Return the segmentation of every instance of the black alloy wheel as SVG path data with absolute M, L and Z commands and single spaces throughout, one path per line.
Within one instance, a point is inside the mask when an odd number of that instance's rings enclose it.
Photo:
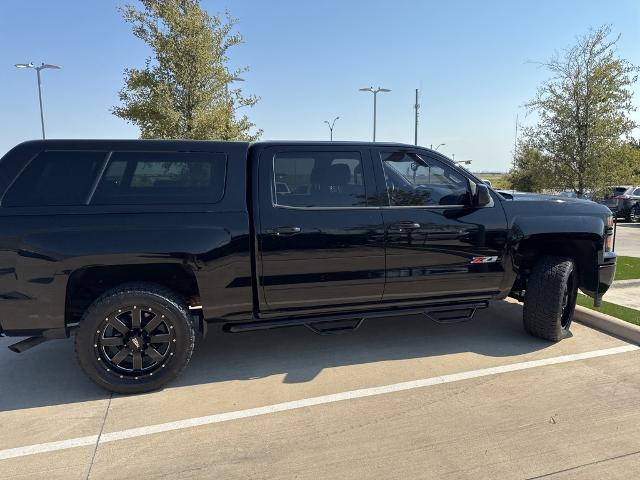
M 159 312 L 154 312 L 152 307 L 144 305 L 134 305 L 121 308 L 106 317 L 100 329 L 96 330 L 94 348 L 98 357 L 104 364 L 107 371 L 118 372 L 122 377 L 127 376 L 136 379 L 146 375 L 152 376 L 159 368 L 163 368 L 168 358 L 173 355 L 174 345 L 176 341 L 173 322 L 169 317 Z
M 125 394 L 146 392 L 158 389 L 179 375 L 189 363 L 195 344 L 194 319 L 185 300 L 174 292 L 158 285 L 146 283 L 135 283 L 122 285 L 106 292 L 88 308 L 80 322 L 75 339 L 76 356 L 81 367 L 93 382 L 110 391 Z

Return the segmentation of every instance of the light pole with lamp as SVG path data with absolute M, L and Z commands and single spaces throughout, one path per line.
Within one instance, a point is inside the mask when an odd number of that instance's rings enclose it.
M 438 151 L 439 147 L 443 146 L 447 146 L 446 145 L 445 143 L 440 143 L 442 144 L 438 144 L 435 148 L 433 148 L 433 144 L 431 144 L 430 148 L 435 151 Z
M 336 120 L 337 120 L 341 117 L 338 116 L 334 118 L 334 119 L 330 124 L 329 121 L 324 121 L 328 126 L 330 130 L 330 141 L 333 141 L 333 131 Z
M 23 69 L 28 68 L 35 69 L 37 73 L 38 90 L 41 122 L 42 138 L 45 139 L 45 129 L 44 122 L 42 101 L 41 84 L 41 77 L 40 72 L 44 69 L 60 69 L 61 67 L 51 64 L 46 64 L 42 63 L 40 66 L 36 66 L 31 62 L 27 64 L 23 63 L 15 64 L 15 67 Z
M 373 119 L 373 142 L 377 141 L 376 140 L 376 128 L 377 94 L 380 92 L 389 92 L 392 90 L 388 89 L 379 87 L 375 89 L 372 87 L 367 87 L 359 89 L 361 91 L 367 91 L 373 93 L 374 102 Z

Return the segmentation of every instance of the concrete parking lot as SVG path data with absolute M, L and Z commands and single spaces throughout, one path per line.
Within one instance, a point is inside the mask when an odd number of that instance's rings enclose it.
M 619 222 L 616 226 L 616 242 L 615 249 L 618 254 L 626 256 L 640 257 L 640 223 L 635 224 Z
M 445 326 L 421 317 L 374 320 L 348 336 L 317 336 L 302 328 L 239 334 L 213 333 L 199 348 L 184 376 L 162 391 L 138 396 L 109 395 L 89 382 L 75 364 L 72 341 L 54 341 L 19 356 L 6 350 L 10 339 L 0 339 L 0 460 L 0 478 L 316 478 L 555 478 L 633 478 L 640 475 L 640 351 L 628 343 L 580 325 L 573 325 L 572 336 L 557 344 L 531 338 L 521 328 L 521 305 L 498 301 L 470 322 Z

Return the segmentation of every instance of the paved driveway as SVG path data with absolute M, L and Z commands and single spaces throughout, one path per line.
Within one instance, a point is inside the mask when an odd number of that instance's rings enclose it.
M 598 478 L 638 478 L 640 474 L 640 353 L 636 347 L 578 324 L 572 328 L 573 335 L 558 344 L 532 339 L 521 330 L 521 305 L 499 301 L 468 323 L 441 326 L 421 317 L 372 320 L 350 335 L 322 337 L 301 328 L 239 334 L 213 333 L 197 351 L 186 374 L 165 390 L 140 396 L 109 395 L 91 384 L 74 364 L 72 342 L 54 341 L 18 356 L 5 349 L 10 340 L 0 338 L 0 454 L 0 478 L 141 478 L 214 478 L 218 479 L 275 478 L 325 479 L 348 478 Z

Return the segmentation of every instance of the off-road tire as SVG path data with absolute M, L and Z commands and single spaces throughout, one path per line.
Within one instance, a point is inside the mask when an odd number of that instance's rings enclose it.
M 193 321 L 186 302 L 174 292 L 158 285 L 147 283 L 133 283 L 120 286 L 106 292 L 91 304 L 84 314 L 75 337 L 75 350 L 77 359 L 82 369 L 94 383 L 112 392 L 127 394 L 139 393 L 157 390 L 178 376 L 187 366 L 194 350 L 195 332 Z M 139 308 L 144 305 L 146 310 L 157 312 L 169 326 L 172 340 L 170 341 L 165 359 L 157 363 L 156 370 L 136 376 L 135 365 L 130 373 L 118 371 L 105 362 L 106 357 L 100 358 L 103 351 L 98 344 L 107 318 L 122 309 L 131 308 Z
M 531 271 L 526 286 L 523 314 L 524 329 L 533 336 L 547 340 L 557 342 L 564 338 L 569 332 L 577 297 L 577 286 L 575 265 L 572 259 L 561 257 L 546 256 L 540 258 Z

